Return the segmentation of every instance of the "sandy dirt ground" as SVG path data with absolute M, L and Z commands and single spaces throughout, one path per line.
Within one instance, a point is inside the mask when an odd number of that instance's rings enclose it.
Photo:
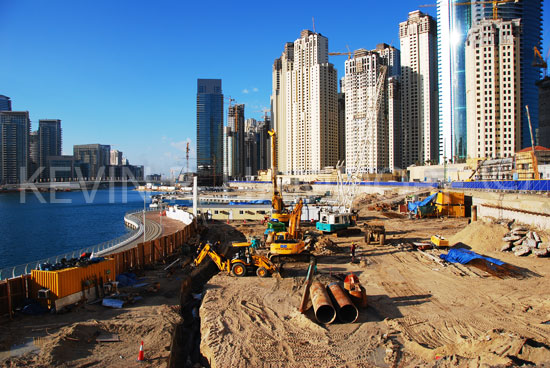
M 169 358 L 174 326 L 182 322 L 180 311 L 180 286 L 184 271 L 175 267 L 173 274 L 162 270 L 167 265 L 159 265 L 155 268 L 136 274 L 146 286 L 121 288 L 119 292 L 143 299 L 125 305 L 122 309 L 112 309 L 96 304 L 81 304 L 75 306 L 65 313 L 30 316 L 19 314 L 11 321 L 3 321 L 0 325 L 0 366 L 7 367 L 165 367 Z M 183 227 L 179 221 L 163 218 L 164 234 L 172 233 Z M 137 362 L 140 343 L 143 339 L 146 362 Z M 119 342 L 100 342 L 96 341 L 107 335 L 118 335 Z M 158 289 L 153 287 L 158 282 Z
M 460 366 L 505 366 L 550 364 L 550 303 L 547 292 L 550 275 L 550 258 L 520 257 L 500 252 L 501 238 L 509 230 L 504 225 L 480 222 L 468 225 L 468 219 L 416 219 L 388 218 L 381 213 L 363 209 L 360 222 L 378 220 L 385 225 L 388 236 L 386 245 L 366 244 L 361 236 L 342 238 L 320 238 L 320 243 L 331 244 L 318 259 L 318 273 L 314 279 L 327 283 L 340 280 L 351 271 L 358 276 L 368 295 L 368 308 L 361 310 L 357 323 L 321 325 L 316 322 L 311 309 L 304 314 L 298 312 L 307 264 L 285 264 L 284 277 L 259 278 L 254 276 L 238 278 L 219 273 L 209 281 L 201 309 L 201 352 L 213 367 L 298 367 L 329 366 L 333 367 Z M 452 245 L 470 248 L 479 253 L 500 259 L 512 265 L 513 272 L 494 275 L 471 265 L 455 265 L 438 261 L 438 256 L 448 250 L 432 249 L 421 252 L 412 248 L 410 242 L 427 241 L 434 233 L 450 238 Z M 236 227 L 246 236 L 256 235 L 264 229 L 259 225 L 245 224 Z M 349 246 L 353 240 L 359 244 L 358 263 L 350 264 Z M 542 236 L 548 242 L 547 233 Z

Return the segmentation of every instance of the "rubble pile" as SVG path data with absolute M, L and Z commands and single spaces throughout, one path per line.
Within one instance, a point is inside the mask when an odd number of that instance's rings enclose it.
M 343 252 L 345 250 L 337 246 L 331 239 L 326 237 L 323 237 L 319 239 L 315 245 L 315 254 L 318 255 L 330 255 Z
M 550 255 L 550 244 L 546 243 L 543 243 L 541 237 L 535 232 L 526 227 L 515 227 L 501 239 L 505 242 L 500 251 L 512 251 L 517 256 L 525 256 L 532 254 L 538 257 L 545 257 Z

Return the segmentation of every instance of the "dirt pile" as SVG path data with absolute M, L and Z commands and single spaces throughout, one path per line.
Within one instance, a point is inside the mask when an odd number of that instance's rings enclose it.
M 51 366 L 74 367 L 132 366 L 137 357 L 140 341 L 144 340 L 145 355 L 151 367 L 165 366 L 169 355 L 172 333 L 175 325 L 181 323 L 182 319 L 179 313 L 179 307 L 173 307 L 166 305 L 144 306 L 133 308 L 130 312 L 102 320 L 91 319 L 66 326 L 42 340 L 40 353 L 35 355 L 26 355 L 16 358 L 11 358 L 3 362 L 5 367 L 40 367 Z M 103 336 L 115 337 L 119 341 L 107 342 L 97 342 Z
M 526 338 L 517 334 L 502 330 L 491 330 L 488 333 L 476 338 L 459 338 L 456 343 L 444 345 L 435 349 L 429 349 L 409 341 L 404 344 L 409 351 L 417 355 L 422 357 L 427 361 L 439 361 L 438 366 L 449 366 L 466 365 L 474 362 L 478 364 L 477 366 L 514 366 L 526 364 L 535 365 L 539 365 L 550 362 L 550 347 L 544 343 L 538 342 L 530 338 Z
M 327 237 L 320 237 L 315 245 L 315 249 L 314 253 L 317 255 L 330 255 L 338 253 L 341 253 L 346 251 L 346 249 L 340 247 L 329 238 Z
M 502 237 L 508 232 L 508 228 L 502 225 L 481 221 L 477 221 L 471 223 L 453 236 L 448 239 L 451 246 L 456 245 L 461 243 L 472 248 L 473 251 L 484 253 L 488 251 L 493 252 L 500 251 L 502 243 L 501 242 Z

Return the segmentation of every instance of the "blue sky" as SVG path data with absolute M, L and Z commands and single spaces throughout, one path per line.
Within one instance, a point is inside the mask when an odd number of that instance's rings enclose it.
M 190 140 L 192 149 L 190 167 L 194 168 L 196 128 L 196 78 L 222 78 L 223 94 L 245 104 L 246 118 L 261 118 L 263 109 L 270 107 L 271 71 L 273 60 L 280 56 L 285 42 L 297 40 L 302 29 L 312 29 L 312 16 L 317 31 L 328 37 L 330 51 L 345 51 L 347 44 L 351 50 L 363 47 L 370 49 L 383 42 L 399 47 L 398 24 L 420 5 L 437 1 L 423 0 L 366 1 L 349 3 L 321 1 L 317 3 L 293 1 L 262 2 L 254 1 L 169 1 L 89 0 L 51 1 L 0 0 L 0 94 L 11 96 L 14 110 L 29 110 L 35 131 L 39 118 L 57 118 L 62 120 L 64 154 L 72 154 L 73 144 L 102 143 L 123 151 L 132 164 L 144 164 L 150 171 L 167 175 L 185 166 L 185 143 Z M 547 10 L 544 17 L 543 44 L 546 48 L 550 39 Z M 330 58 L 342 76 L 345 57 L 335 56 Z M 436 7 L 421 9 L 435 17 Z

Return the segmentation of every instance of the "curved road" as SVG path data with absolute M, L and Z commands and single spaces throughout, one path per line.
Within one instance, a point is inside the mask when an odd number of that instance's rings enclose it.
M 159 223 L 146 217 L 145 224 L 145 241 L 150 241 L 155 239 L 161 236 L 163 232 L 163 229 Z M 116 248 L 110 251 L 105 253 L 104 255 L 108 255 L 114 253 L 127 250 L 137 246 L 137 244 L 143 242 L 143 235 L 134 241 L 122 247 Z M 144 219 L 140 216 L 133 216 L 141 222 Z

